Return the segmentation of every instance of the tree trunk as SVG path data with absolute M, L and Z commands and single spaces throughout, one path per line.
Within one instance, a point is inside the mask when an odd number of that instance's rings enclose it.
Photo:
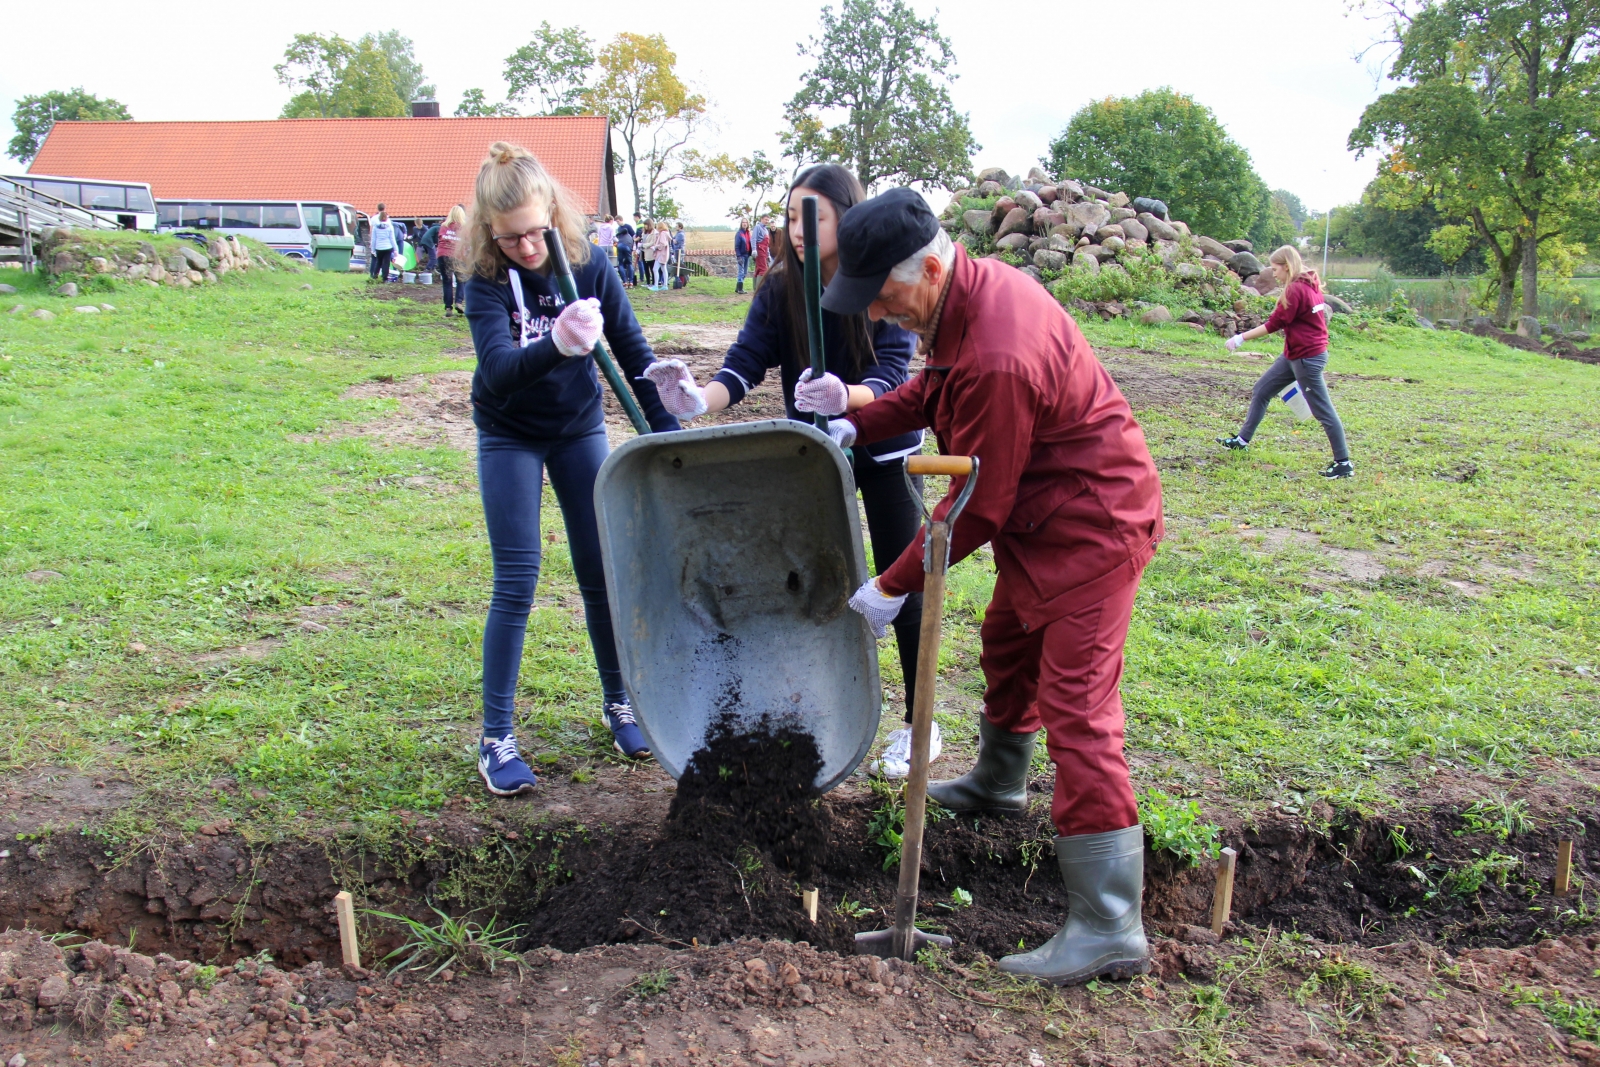
M 1538 210 L 1529 211 L 1528 228 L 1529 236 L 1523 240 L 1521 252 L 1522 296 L 1522 315 L 1536 317 L 1538 313 L 1537 296 L 1538 287 L 1537 276 L 1538 235 Z
M 1519 256 L 1497 256 L 1498 278 L 1499 289 L 1494 319 L 1495 324 L 1503 329 L 1509 329 L 1512 325 L 1510 321 L 1513 309 Z
M 633 138 L 625 133 L 622 133 L 628 152 L 628 168 L 634 196 L 635 213 L 642 211 L 642 201 L 637 170 L 637 160 Z

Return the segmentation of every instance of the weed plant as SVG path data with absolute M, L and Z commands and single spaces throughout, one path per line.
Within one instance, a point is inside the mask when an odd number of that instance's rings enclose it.
M 520 956 L 514 951 L 522 926 L 499 927 L 497 916 L 492 916 L 486 924 L 452 916 L 431 904 L 430 909 L 440 918 L 438 924 L 432 925 L 420 920 L 383 911 L 368 911 L 367 914 L 399 924 L 406 930 L 406 941 L 383 958 L 385 962 L 403 957 L 391 969 L 391 973 L 426 969 L 431 964 L 435 965 L 424 981 L 430 981 L 446 970 L 484 969 L 493 974 L 499 964 L 521 964 Z
M 1220 854 L 1220 827 L 1204 821 L 1201 807 L 1196 800 L 1183 801 L 1156 790 L 1147 790 L 1138 796 L 1140 820 L 1156 851 L 1165 851 L 1187 861 L 1190 867 L 1197 867 L 1204 859 L 1216 859 Z

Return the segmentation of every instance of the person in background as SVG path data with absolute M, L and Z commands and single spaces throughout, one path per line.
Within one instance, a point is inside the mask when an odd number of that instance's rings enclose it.
M 369 241 L 369 278 L 387 281 L 390 263 L 399 247 L 396 224 L 388 217 L 385 204 L 379 203 L 377 218 L 371 222 Z
M 741 220 L 739 228 L 734 237 L 734 248 L 737 264 L 737 274 L 736 293 L 740 294 L 744 293 L 744 282 L 749 270 L 750 262 L 753 251 L 752 236 L 748 220 Z
M 441 227 L 441 223 L 434 223 L 424 229 L 418 240 L 418 247 L 419 255 L 418 266 L 419 270 L 434 271 L 436 267 L 438 237 Z
M 635 259 L 634 263 L 635 285 L 641 281 L 645 284 L 649 285 L 649 276 L 646 264 L 645 249 L 648 230 L 648 221 L 643 218 L 640 212 L 635 211 L 633 223 L 636 235 L 635 239 L 634 252 Z
M 606 215 L 602 217 L 596 227 L 597 243 L 606 257 L 609 266 L 615 262 L 615 246 L 616 224 L 613 216 Z
M 814 380 L 810 369 L 803 278 L 803 230 L 800 213 L 804 197 L 819 197 L 817 245 L 824 286 L 838 271 L 837 222 L 865 193 L 855 175 L 839 165 L 823 164 L 803 170 L 786 196 L 791 222 L 776 265 L 769 282 L 756 289 L 743 327 L 715 377 L 701 389 L 684 363 L 675 359 L 658 360 L 647 372 L 658 387 L 664 406 L 682 421 L 738 403 L 776 367 L 790 418 L 809 422 L 814 411 L 834 415 L 860 409 L 906 381 L 916 337 L 895 323 L 870 321 L 866 314 L 823 314 L 823 344 L 826 372 Z M 903 457 L 921 450 L 922 434 L 911 432 L 851 452 L 854 481 L 860 491 L 874 558 L 880 568 L 899 557 L 917 534 L 922 516 L 902 474 Z M 892 621 L 905 683 L 906 723 L 910 721 L 922 612 L 922 596 L 910 594 Z M 890 733 L 885 751 L 871 769 L 888 777 L 905 777 L 909 771 L 911 730 L 902 727 Z M 934 724 L 930 752 L 935 759 L 943 748 L 938 723 Z
M 1353 478 L 1354 472 L 1342 423 L 1334 407 L 1324 379 L 1328 353 L 1328 312 L 1317 271 L 1306 268 L 1296 247 L 1286 244 L 1272 253 L 1269 261 L 1275 280 L 1285 288 L 1267 322 L 1226 341 L 1227 351 L 1234 352 L 1244 343 L 1280 330 L 1284 331 L 1284 352 L 1263 374 L 1254 387 L 1244 423 L 1237 434 L 1216 439 L 1227 449 L 1247 449 L 1272 398 L 1296 381 L 1311 412 L 1323 427 L 1332 449 L 1332 462 L 1318 473 L 1326 479 Z
M 758 286 L 768 271 L 771 261 L 771 232 L 767 223 L 771 216 L 763 216 L 757 220 L 753 230 L 754 254 L 754 275 Z
M 655 358 L 611 269 L 584 238 L 584 218 L 570 195 L 525 148 L 497 141 L 478 172 L 466 257 L 471 269 L 467 314 L 477 358 L 470 397 L 478 436 L 478 475 L 494 569 L 493 590 L 483 636 L 483 730 L 477 766 L 488 792 L 502 797 L 532 791 L 538 780 L 520 754 L 514 734 L 514 701 L 527 627 L 542 561 L 541 498 L 546 474 L 559 503 L 603 695 L 602 709 L 619 752 L 631 759 L 650 754 L 624 689 L 608 603 L 594 500 L 596 474 L 609 453 L 593 350 L 603 335 L 654 433 L 680 429 L 644 374 Z M 579 299 L 565 302 L 553 277 L 544 235 L 553 227 L 563 235 Z
M 616 229 L 617 260 L 616 265 L 620 280 L 625 288 L 632 288 L 635 284 L 634 261 L 634 250 L 636 238 L 636 227 L 625 222 L 620 222 Z
M 641 262 L 640 271 L 640 281 L 648 288 L 654 285 L 652 275 L 656 251 L 655 246 L 656 223 L 646 220 L 640 233 L 638 245 Z
M 682 221 L 677 223 L 671 239 L 671 249 L 674 269 L 679 275 L 683 272 L 685 264 L 686 246 L 686 233 Z
M 440 275 L 446 318 L 456 314 L 456 273 L 460 243 L 466 231 L 465 208 L 459 204 L 452 208 L 439 229 L 437 244 L 437 268 Z
M 659 222 L 653 235 L 654 259 L 654 282 L 657 289 L 665 289 L 667 285 L 667 276 L 672 244 L 672 236 L 666 222 Z

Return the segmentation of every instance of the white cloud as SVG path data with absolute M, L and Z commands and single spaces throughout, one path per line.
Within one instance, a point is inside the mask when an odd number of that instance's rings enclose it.
M 506 4 L 486 7 L 403 0 L 382 5 L 333 0 L 238 6 L 155 0 L 138 5 L 82 0 L 72 8 L 70 34 L 49 5 L 23 5 L 6 16 L 11 40 L 58 41 L 57 46 L 11 50 L 0 70 L 0 103 L 9 140 L 11 101 L 19 96 L 76 86 L 125 102 L 136 118 L 150 120 L 271 118 L 290 95 L 271 72 L 294 32 L 337 32 L 349 37 L 394 28 L 410 37 L 448 115 L 468 87 L 481 87 L 494 100 L 503 96 L 502 62 L 544 17 L 561 26 L 576 9 L 582 27 L 600 42 L 621 31 L 664 34 L 679 54 L 680 71 L 712 99 L 718 129 L 708 147 L 742 156 L 759 147 L 776 156 L 782 103 L 794 93 L 806 65 L 795 45 L 817 31 L 817 9 L 765 2 L 625 0 L 580 9 Z M 1271 186 L 1290 189 L 1314 208 L 1355 199 L 1372 174 L 1372 160 L 1354 160 L 1344 143 L 1365 105 L 1381 91 L 1372 71 L 1355 56 L 1370 43 L 1375 29 L 1336 0 L 1258 6 L 1157 0 L 1123 6 L 958 4 L 943 8 L 938 21 L 955 46 L 959 77 L 952 92 L 983 147 L 975 163 L 1026 170 L 1077 109 L 1092 99 L 1169 84 L 1211 107 Z M 700 222 L 720 222 L 733 193 L 687 189 L 681 199 Z M 924 14 L 934 5 L 914 0 Z

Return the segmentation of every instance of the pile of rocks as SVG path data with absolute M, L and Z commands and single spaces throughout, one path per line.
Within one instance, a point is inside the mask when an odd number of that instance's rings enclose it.
M 192 242 L 177 240 L 163 253 L 151 242 L 97 241 L 91 232 L 61 229 L 46 235 L 46 263 L 51 274 L 59 277 L 106 275 L 123 280 L 183 288 L 215 282 L 229 271 L 257 269 L 276 270 L 286 266 L 244 246 L 236 236 L 211 238 L 204 253 Z M 76 287 L 76 282 L 68 281 L 62 284 Z
M 1104 269 L 1120 270 L 1135 257 L 1153 258 L 1180 281 L 1199 282 L 1208 277 L 1225 278 L 1241 287 L 1244 296 L 1273 295 L 1278 287 L 1272 274 L 1255 255 L 1248 239 L 1220 240 L 1192 233 L 1186 223 L 1172 218 L 1163 201 L 1110 192 L 1070 179 L 1054 179 L 1035 166 L 1020 180 L 995 167 L 982 171 L 974 187 L 956 190 L 940 224 L 973 254 L 1022 257 L 1021 269 L 1040 279 L 1068 268 L 1098 273 Z M 998 198 L 988 210 L 962 210 L 963 198 Z

